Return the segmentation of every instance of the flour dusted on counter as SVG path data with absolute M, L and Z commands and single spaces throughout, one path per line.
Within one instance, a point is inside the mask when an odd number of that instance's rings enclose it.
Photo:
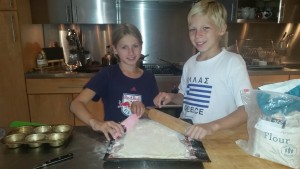
M 147 119 L 140 119 L 134 128 L 130 131 L 126 133 L 125 137 L 118 140 L 119 144 L 123 144 L 120 149 L 114 154 L 120 158 L 147 158 L 168 159 L 188 159 L 188 153 L 187 148 L 180 140 L 180 134 L 175 131 L 168 128 L 164 126 L 157 122 Z

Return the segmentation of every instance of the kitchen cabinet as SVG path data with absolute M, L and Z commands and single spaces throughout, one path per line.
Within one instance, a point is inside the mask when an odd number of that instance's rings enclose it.
M 104 109 L 103 104 L 101 100 L 97 101 L 99 102 L 94 102 L 92 101 L 88 103 L 88 106 L 87 106 L 90 112 L 97 120 L 102 121 L 104 120 Z M 84 123 L 75 116 L 75 126 L 78 126 L 87 125 Z M 79 94 L 74 94 L 73 96 L 74 98 Z
M 16 0 L 0 0 L 0 10 L 16 10 Z
M 108 24 L 117 23 L 117 4 L 118 0 L 84 0 L 86 1 L 78 0 L 31 0 L 31 4 L 32 22 L 36 24 L 59 24 L 64 23 L 68 24 L 72 23 L 81 24 Z
M 227 11 L 227 23 L 236 23 L 237 19 L 237 9 L 238 1 L 236 0 L 219 0 L 225 7 Z
M 19 25 L 18 16 L 15 5 L 15 1 L 4 0 L 0 0 L 0 49 L 1 53 L 0 58 L 1 58 L 0 67 L 1 68 L 0 75 L 0 122 L 1 126 L 8 126 L 10 122 L 16 120 L 20 120 L 29 121 L 29 112 L 26 91 L 25 79 L 23 71 L 23 64 L 21 46 L 20 28 Z M 9 6 L 14 5 L 11 7 Z
M 300 75 L 290 75 L 290 79 L 300 79 Z
M 237 22 L 267 22 L 288 23 L 298 23 L 300 20 L 299 16 L 300 14 L 300 1 L 298 0 L 258 0 L 254 1 L 242 0 L 238 0 L 237 3 L 238 8 L 236 12 L 237 12 Z M 261 15 L 258 20 L 257 17 L 253 19 L 243 19 L 241 13 L 241 9 L 245 7 L 256 8 L 256 16 L 258 12 L 269 11 L 273 14 L 267 19 L 261 19 Z
M 72 99 L 72 94 L 35 94 L 33 95 L 28 95 L 29 104 L 31 121 L 33 122 L 37 122 L 47 124 L 67 124 L 74 125 L 74 116 L 69 110 L 69 104 L 71 103 Z
M 30 113 L 31 121 L 49 124 L 67 124 L 76 125 L 80 126 L 85 124 L 75 117 L 75 116 L 69 109 L 70 103 L 80 92 L 85 83 L 90 79 L 88 78 L 57 78 L 53 79 L 26 79 L 29 105 L 30 109 Z M 103 121 L 104 114 L 102 101 L 101 100 L 98 102 L 91 102 L 88 104 L 88 108 L 90 111 L 93 116 L 100 121 Z
M 259 75 L 261 76 L 255 75 L 251 75 L 250 78 L 251 83 L 253 88 L 256 89 L 261 86 L 263 85 L 279 82 L 285 81 L 289 80 L 289 75 Z
M 298 0 L 280 0 L 278 15 L 279 16 L 277 22 L 280 23 L 287 23 L 291 22 L 294 23 L 299 23 L 300 21 L 300 17 L 299 19 L 300 13 L 300 1 Z

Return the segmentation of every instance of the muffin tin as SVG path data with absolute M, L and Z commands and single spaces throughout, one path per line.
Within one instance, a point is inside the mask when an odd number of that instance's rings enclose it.
M 17 148 L 21 146 L 22 145 L 27 145 L 32 148 L 40 147 L 43 144 L 48 144 L 52 147 L 58 147 L 63 145 L 70 136 L 72 132 L 73 128 L 73 126 L 69 125 L 62 124 L 58 125 L 49 125 L 33 127 L 34 126 L 24 126 L 15 128 L 10 131 L 2 140 L 3 143 L 9 148 Z

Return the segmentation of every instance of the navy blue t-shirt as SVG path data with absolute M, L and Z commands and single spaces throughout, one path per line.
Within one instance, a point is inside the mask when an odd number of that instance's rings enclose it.
M 130 78 L 124 75 L 121 70 L 118 64 L 116 64 L 104 68 L 95 75 L 85 86 L 85 88 L 88 88 L 94 91 L 96 94 L 93 100 L 98 101 L 101 97 L 104 104 L 104 109 L 105 113 L 104 118 L 105 121 L 111 121 L 120 122 L 127 118 L 131 114 L 130 107 L 132 102 L 137 100 L 141 101 L 146 107 L 154 105 L 153 101 L 154 97 L 158 94 L 158 87 L 154 76 L 152 73 L 145 71 L 142 76 L 136 79 Z

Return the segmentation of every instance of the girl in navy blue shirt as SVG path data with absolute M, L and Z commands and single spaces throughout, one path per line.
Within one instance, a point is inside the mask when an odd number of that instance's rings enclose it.
M 118 123 L 125 119 L 130 115 L 134 113 L 140 117 L 145 112 L 145 106 L 154 106 L 153 99 L 158 93 L 158 89 L 154 75 L 151 73 L 143 70 L 138 67 L 138 62 L 141 56 L 142 46 L 142 37 L 139 30 L 134 25 L 128 24 L 121 24 L 114 30 L 112 38 L 114 52 L 117 56 L 119 61 L 118 64 L 109 66 L 104 68 L 100 71 L 86 84 L 81 92 L 72 102 L 70 108 L 73 113 L 81 120 L 93 128 L 93 130 L 103 132 L 108 141 L 110 139 L 109 135 L 115 135 L 115 133 L 124 134 L 124 128 Z M 97 101 L 102 98 L 104 109 L 104 121 L 99 121 L 94 118 L 87 108 L 87 103 L 92 100 Z

